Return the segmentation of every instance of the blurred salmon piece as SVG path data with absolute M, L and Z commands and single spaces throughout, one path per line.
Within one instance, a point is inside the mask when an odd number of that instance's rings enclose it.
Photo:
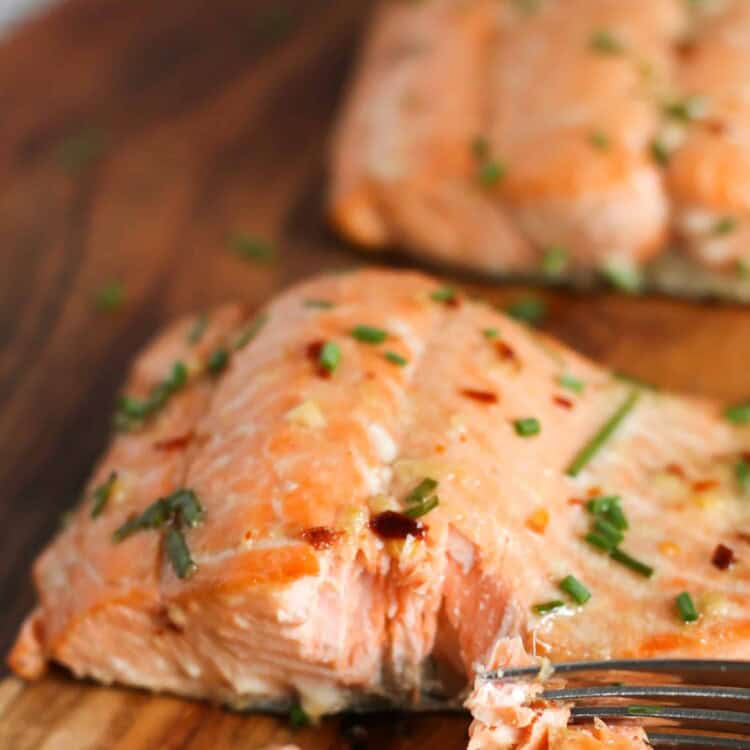
M 34 678 L 52 659 L 80 676 L 205 698 L 240 707 L 284 707 L 296 700 L 313 717 L 354 705 L 411 705 L 440 691 L 451 701 L 473 675 L 477 664 L 638 656 L 750 657 L 750 507 L 743 478 L 750 445 L 748 426 L 725 419 L 718 404 L 672 396 L 624 381 L 529 328 L 423 275 L 393 271 L 367 270 L 318 278 L 294 287 L 274 300 L 257 318 L 232 305 L 210 314 L 198 339 L 194 321 L 180 321 L 157 338 L 136 361 L 119 408 L 121 428 L 96 469 L 80 507 L 34 565 L 39 604 L 20 633 L 9 662 L 20 675 Z M 675 602 L 683 590 L 691 594 L 700 619 L 685 624 Z M 561 582 L 572 575 L 591 597 L 573 596 Z M 593 531 L 615 542 L 593 545 L 584 538 Z

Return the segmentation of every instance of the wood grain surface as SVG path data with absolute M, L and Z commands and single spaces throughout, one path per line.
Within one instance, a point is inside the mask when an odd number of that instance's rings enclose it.
M 27 573 L 35 555 L 57 527 L 61 513 L 75 502 L 91 465 L 105 442 L 113 400 L 130 357 L 164 320 L 232 298 L 259 304 L 279 289 L 312 272 L 361 264 L 369 259 L 341 243 L 326 228 L 322 214 L 325 150 L 331 124 L 367 14 L 369 2 L 312 0 L 70 0 L 7 39 L 0 49 L 0 460 L 0 649 L 6 650 L 33 597 Z M 560 292 L 545 292 L 549 312 L 543 327 L 581 350 L 605 362 L 666 387 L 729 399 L 750 394 L 750 311 L 735 307 L 609 296 L 576 297 Z M 0 688 L 0 748 L 18 750 L 70 748 L 256 748 L 291 737 L 283 723 L 269 717 L 250 718 L 194 703 L 80 684 L 58 674 L 28 689 L 11 677 Z M 370 738 L 361 748 L 461 748 L 467 723 L 462 717 L 380 718 L 369 720 Z M 293 735 L 302 748 L 357 747 L 349 718 Z M 247 262 L 231 251 L 227 240 L 238 232 L 271 239 L 279 252 L 273 262 Z M 122 285 L 124 303 L 112 313 L 96 308 L 95 294 L 113 281 Z M 472 280 L 470 290 L 504 303 L 527 293 L 518 287 L 492 288 Z

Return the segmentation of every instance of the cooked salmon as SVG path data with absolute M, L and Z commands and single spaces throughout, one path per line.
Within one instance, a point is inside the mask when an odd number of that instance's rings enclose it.
M 384 0 L 380 4 L 333 142 L 330 211 L 334 222 L 354 241 L 374 249 L 398 245 L 443 260 L 492 271 L 563 275 L 601 272 L 613 279 L 631 275 L 677 240 L 701 266 L 728 271 L 730 278 L 750 274 L 747 183 L 750 167 L 749 112 L 745 88 L 750 68 L 750 10 L 745 0 L 697 3 L 671 0 L 438 0 L 415 3 Z
M 506 666 L 501 654 L 562 660 L 635 656 L 750 657 L 750 405 L 726 409 L 713 402 L 678 397 L 625 381 L 519 322 L 426 276 L 405 272 L 366 270 L 314 279 L 288 290 L 255 316 L 235 305 L 170 326 L 137 358 L 117 407 L 114 436 L 75 512 L 34 566 L 39 604 L 23 627 L 9 660 L 15 672 L 32 679 L 52 660 L 81 676 L 214 700 L 235 706 L 283 706 L 297 700 L 313 716 L 353 705 L 431 705 L 423 695 L 465 687 L 478 665 Z M 697 616 L 687 621 L 676 597 L 687 594 Z

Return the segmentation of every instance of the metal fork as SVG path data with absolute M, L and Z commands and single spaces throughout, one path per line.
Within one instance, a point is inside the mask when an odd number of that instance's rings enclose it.
M 595 717 L 612 721 L 627 719 L 642 720 L 650 743 L 656 748 L 670 748 L 750 750 L 750 661 L 734 661 L 671 659 L 651 660 L 618 660 L 571 662 L 554 665 L 552 677 L 545 680 L 551 686 L 541 694 L 545 700 L 572 702 L 571 722 L 590 722 Z M 485 679 L 528 680 L 540 678 L 543 668 L 535 667 L 485 673 Z M 557 688 L 554 684 L 557 678 L 564 678 L 564 686 Z

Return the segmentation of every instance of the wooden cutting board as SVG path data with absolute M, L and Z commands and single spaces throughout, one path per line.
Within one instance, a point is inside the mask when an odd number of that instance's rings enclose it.
M 311 272 L 360 264 L 369 260 L 334 239 L 322 219 L 325 143 L 370 2 L 315 0 L 70 0 L 0 43 L 0 448 L 4 459 L 0 463 L 0 649 L 6 650 L 33 597 L 27 574 L 34 556 L 55 530 L 61 512 L 74 503 L 92 463 L 105 442 L 111 405 L 129 358 L 165 319 L 231 298 L 259 304 L 278 289 Z M 30 687 L 9 676 L 0 686 L 0 750 L 174 749 L 251 750 L 292 739 L 303 748 L 463 749 L 468 721 L 462 717 L 370 718 L 364 735 L 352 718 L 328 720 L 318 728 L 293 732 L 273 717 L 240 715 L 192 702 L 82 684 L 58 673 Z M 548 291 L 545 329 L 600 360 L 666 387 L 731 399 L 750 393 L 750 310 L 603 295 L 582 298 Z M 279 250 L 275 262 L 246 262 L 228 248 L 227 237 L 239 232 L 270 238 Z M 114 312 L 99 311 L 93 301 L 97 292 L 114 281 L 120 282 L 125 302 Z M 516 288 L 491 289 L 474 282 L 472 291 L 504 303 L 527 292 Z

